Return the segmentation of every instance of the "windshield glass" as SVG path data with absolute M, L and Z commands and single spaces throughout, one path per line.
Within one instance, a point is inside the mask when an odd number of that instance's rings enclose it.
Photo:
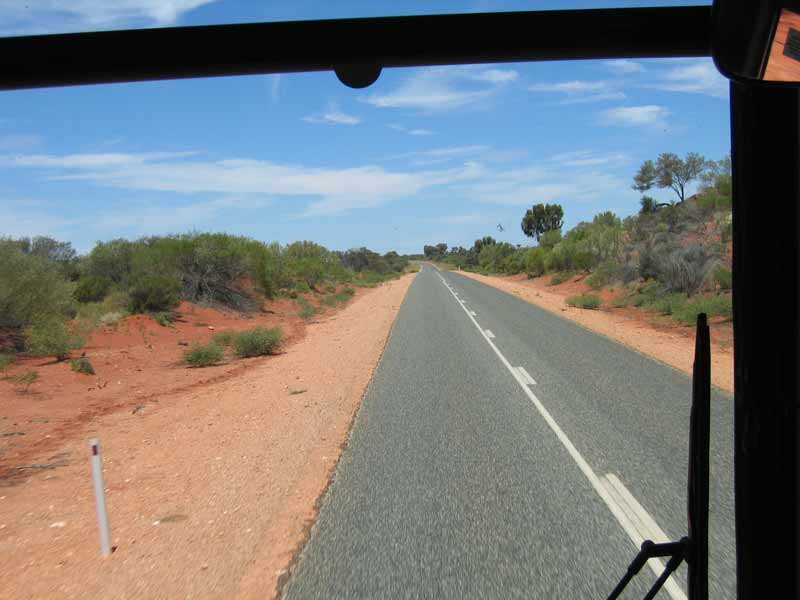
M 733 597 L 735 586 L 729 88 L 708 57 L 449 66 L 384 70 L 374 86 L 346 89 L 331 72 L 168 81 L 13 91 L 0 93 L 0 418 L 0 543 L 11 550 L 6 583 L 20 594 L 54 598 L 78 590 L 91 597 L 230 597 L 417 597 L 607 597 L 646 538 L 663 543 L 686 536 L 686 484 L 694 327 L 698 313 L 710 315 L 712 355 L 711 472 L 711 597 Z M 37 22 L 49 31 L 370 15 L 367 3 L 327 8 L 297 3 L 279 8 L 223 2 L 126 3 L 124 9 L 58 7 L 44 21 L 3 3 L 17 34 Z M 404 7 L 409 13 L 546 8 L 545 3 L 465 3 Z M 652 561 L 631 584 L 631 597 L 644 595 L 665 562 Z M 686 598 L 686 568 L 682 565 L 658 597 Z M 92 485 L 88 461 L 102 461 L 105 480 Z M 98 497 L 105 497 L 110 537 L 105 543 Z

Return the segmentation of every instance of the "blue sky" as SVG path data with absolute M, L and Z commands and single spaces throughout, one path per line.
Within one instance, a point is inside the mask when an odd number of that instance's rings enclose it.
M 518 227 L 523 213 L 534 202 L 558 202 L 564 207 L 566 228 L 607 209 L 623 216 L 637 211 L 639 195 L 629 187 L 639 163 L 662 152 L 698 152 L 716 160 L 730 151 L 727 84 L 708 58 L 532 63 L 385 70 L 376 84 L 362 91 L 345 88 L 332 73 L 240 77 L 0 92 L 0 235 L 48 235 L 72 242 L 82 252 L 99 240 L 195 230 L 233 232 L 269 241 L 314 240 L 336 250 L 365 245 L 380 251 L 420 252 L 425 243 L 467 246 L 483 234 L 514 243 L 529 243 Z M 35 4 L 0 0 L 0 32 L 4 35 L 119 28 L 360 16 L 609 6 L 594 2 L 404 2 L 398 12 L 396 2 L 272 2 L 188 0 L 41 0 Z M 670 199 L 670 190 L 655 190 L 653 196 Z

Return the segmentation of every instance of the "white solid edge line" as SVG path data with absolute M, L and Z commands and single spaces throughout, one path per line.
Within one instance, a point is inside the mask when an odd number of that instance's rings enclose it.
M 623 499 L 643 525 L 644 529 L 650 539 L 657 543 L 663 543 L 671 540 L 655 521 L 652 517 L 642 506 L 614 473 L 608 473 L 605 477 Z
M 518 366 L 517 368 L 519 371 L 524 380 L 529 384 L 527 385 L 536 385 L 536 381 L 533 378 L 522 366 Z
M 596 492 L 604 502 L 638 549 L 641 545 L 640 536 L 635 527 L 622 508 L 604 485 L 547 410 L 523 380 L 521 375 L 508 361 L 465 307 L 460 305 L 466 314 L 504 365 L 509 371 L 570 455 Z M 674 600 L 686 600 L 686 595 L 671 577 L 665 583 L 664 588 Z M 660 569 L 655 560 L 651 560 L 647 563 L 656 575 L 660 575 L 664 565 Z M 457 296 L 450 290 L 453 295 L 458 300 Z

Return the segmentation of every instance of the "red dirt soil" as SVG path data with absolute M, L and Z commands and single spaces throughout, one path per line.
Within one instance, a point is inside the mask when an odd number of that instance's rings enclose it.
M 177 392 L 221 381 L 237 375 L 268 358 L 264 357 L 233 361 L 227 352 L 225 361 L 215 367 L 187 368 L 182 359 L 187 346 L 178 343 L 208 343 L 216 332 L 238 331 L 255 327 L 280 327 L 284 335 L 283 349 L 290 346 L 305 336 L 306 324 L 299 316 L 299 305 L 289 298 L 266 302 L 259 312 L 248 313 L 204 307 L 183 301 L 176 310 L 177 318 L 171 326 L 161 326 L 149 315 L 132 315 L 113 326 L 99 328 L 91 334 L 85 347 L 72 355 L 86 354 L 97 373 L 95 377 L 71 371 L 69 361 L 59 362 L 46 358 L 23 358 L 14 363 L 0 383 L 0 487 L 58 462 L 60 457 L 47 455 L 97 416 L 121 410 L 140 411 L 149 403 L 157 403 Z M 38 371 L 39 378 L 26 393 L 19 385 L 15 385 L 7 378 L 29 370 Z M 306 294 L 312 304 L 318 305 L 316 294 Z
M 413 275 L 361 291 L 340 310 L 330 310 L 304 328 L 293 302 L 270 303 L 273 313 L 249 319 L 183 306 L 185 324 L 178 324 L 178 333 L 162 331 L 145 319 L 145 333 L 162 336 L 162 345 L 137 333 L 141 318 L 104 341 L 128 341 L 128 348 L 99 347 L 94 340 L 87 354 L 95 360 L 99 377 L 79 376 L 61 364 L 44 369 L 38 395 L 18 394 L 4 381 L 2 406 L 15 405 L 17 426 L 32 427 L 25 405 L 50 418 L 57 411 L 64 429 L 50 429 L 62 440 L 29 448 L 26 460 L 56 463 L 48 469 L 31 469 L 0 488 L 0 598 L 272 598 L 315 518 L 317 502 L 330 481 L 354 417 Z M 207 339 L 211 331 L 197 322 L 234 328 L 280 324 L 296 342 L 285 344 L 279 355 L 239 361 L 223 367 L 192 369 L 180 366 L 180 337 Z M 101 438 L 113 554 L 105 559 L 99 556 L 87 439 Z M 107 378 L 107 408 L 87 391 L 86 381 Z M 70 394 L 60 394 L 48 379 L 57 372 Z M 42 437 L 43 430 L 31 430 L 17 439 Z M 82 411 L 79 425 L 69 411 Z M 143 376 L 135 367 L 152 364 Z M 5 419 L 2 432 L 15 420 Z

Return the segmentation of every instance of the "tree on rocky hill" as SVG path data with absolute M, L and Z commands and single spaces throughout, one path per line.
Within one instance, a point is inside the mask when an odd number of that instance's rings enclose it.
M 685 199 L 686 186 L 701 176 L 707 167 L 707 162 L 703 156 L 697 153 L 689 152 L 684 159 L 673 153 L 661 153 L 655 163 L 651 160 L 644 161 L 635 176 L 632 188 L 640 192 L 648 191 L 654 186 L 661 188 L 671 188 L 676 194 L 681 204 Z

